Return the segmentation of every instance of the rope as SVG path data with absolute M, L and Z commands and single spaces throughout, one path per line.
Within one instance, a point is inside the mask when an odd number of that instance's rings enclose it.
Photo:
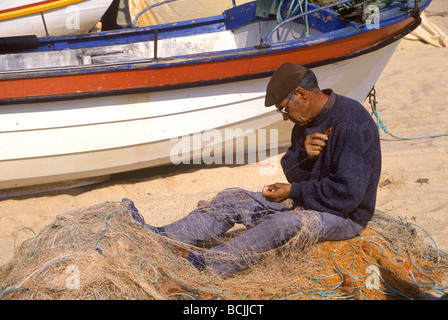
M 310 283 L 308 288 L 294 286 L 298 292 L 279 298 L 281 300 L 287 300 L 297 295 L 311 295 L 320 297 L 321 300 L 334 299 L 356 299 L 355 293 L 351 294 L 343 294 L 339 291 L 342 284 L 342 280 L 333 284 L 327 284 L 321 281 L 334 276 L 346 273 L 345 270 L 341 270 L 334 260 L 334 274 L 326 276 L 319 277 L 308 275 L 311 280 L 320 284 L 320 288 Z M 433 278 L 426 273 L 422 271 L 433 283 L 424 282 L 420 277 L 419 282 L 411 281 L 414 285 L 427 289 L 431 289 L 444 295 L 447 286 L 439 286 Z M 385 291 L 379 288 L 372 290 L 376 290 L 386 295 L 397 295 L 409 300 L 414 300 L 411 296 L 394 288 L 388 283 L 384 277 L 378 275 L 381 282 L 388 291 Z M 436 248 L 437 252 L 434 256 L 428 256 L 428 258 L 437 261 L 438 266 L 433 270 L 423 270 L 426 271 L 436 271 L 440 262 L 447 263 L 446 257 L 443 252 Z M 363 237 L 364 240 L 374 243 L 381 248 L 385 244 L 392 249 L 389 244 L 379 237 L 373 237 L 376 239 L 368 239 L 368 237 Z M 383 220 L 385 219 L 403 224 L 411 224 L 401 219 L 387 218 L 379 216 L 373 219 L 369 225 L 374 224 L 378 220 Z M 344 244 L 341 242 L 330 254 L 329 258 L 333 261 L 333 254 Z M 417 293 L 413 295 L 423 298 L 437 298 L 437 297 Z M 354 287 L 356 292 L 368 301 L 368 297 L 364 296 L 358 287 Z M 404 239 L 398 238 L 388 234 L 387 237 L 391 237 L 401 241 L 408 242 Z M 386 250 L 382 250 L 382 254 L 389 256 L 395 260 L 395 257 L 389 255 Z M 411 261 L 412 265 L 421 272 L 422 270 Z M 361 281 L 363 277 L 357 278 L 353 276 L 352 279 Z M 376 264 L 379 269 L 387 269 L 383 266 Z M 421 226 L 411 223 L 418 227 L 428 234 Z M 394 250 L 391 250 L 396 254 L 400 255 Z M 382 212 L 377 209 L 376 212 Z M 346 242 L 350 244 L 351 241 Z M 357 250 L 352 246 L 353 249 Z
M 360 289 L 365 287 L 365 278 L 369 275 L 363 276 L 350 274 L 353 261 L 344 265 L 338 265 L 339 260 L 353 255 L 347 252 L 344 256 L 345 250 L 342 246 L 349 245 L 355 252 L 359 252 L 357 248 L 348 240 L 339 244 L 329 252 L 328 259 L 332 261 L 334 265 L 326 265 L 316 260 L 316 264 L 330 271 L 326 275 L 318 276 L 306 270 L 302 271 L 308 275 L 308 285 L 300 285 L 293 283 L 287 284 L 283 289 L 290 287 L 293 292 L 283 296 L 272 296 L 268 299 L 288 300 L 301 295 L 307 296 L 312 295 L 323 300 L 332 299 L 337 299 L 341 300 L 362 298 L 368 299 Z M 405 239 L 382 231 L 380 225 L 382 221 L 386 223 L 391 222 L 419 228 L 429 236 L 428 232 L 421 226 L 404 220 L 380 215 L 375 215 L 369 225 L 371 229 L 385 237 L 362 235 L 364 241 L 371 242 L 381 249 L 382 254 L 400 262 L 397 258 L 404 259 L 403 255 L 395 251 L 386 239 L 395 239 L 410 244 L 408 251 L 415 245 Z M 414 285 L 426 289 L 432 290 L 443 295 L 448 287 L 440 284 L 430 275 L 440 268 L 448 268 L 448 255 L 437 247 L 436 241 L 430 237 L 434 245 L 433 249 L 427 252 L 427 258 L 437 263 L 433 269 L 423 269 L 417 265 L 410 254 L 410 264 L 421 273 L 416 281 L 409 281 Z M 160 273 L 154 261 L 136 254 L 129 253 L 125 254 L 118 254 L 114 256 L 130 257 L 136 258 L 131 262 L 138 265 L 138 275 L 149 283 L 153 284 L 159 280 Z M 23 284 L 34 275 L 38 276 L 48 268 L 58 263 L 71 259 L 65 255 L 59 255 L 38 268 L 17 285 L 10 287 L 0 293 L 0 300 L 10 292 L 20 290 L 29 290 Z M 416 293 L 412 296 L 396 288 L 383 277 L 378 275 L 383 287 L 373 289 L 387 296 L 395 295 L 411 300 L 416 297 L 427 298 L 438 298 L 434 296 Z M 111 227 L 123 232 L 120 227 L 113 227 L 107 222 L 116 213 L 129 210 L 118 209 L 110 211 L 104 219 L 105 234 L 96 241 L 94 248 L 98 249 L 98 242 L 106 236 Z M 173 298 L 177 296 L 192 299 L 201 299 L 201 290 L 193 287 L 186 292 L 174 293 L 168 295 Z M 343 277 L 347 273 L 357 285 L 351 286 L 353 292 L 342 293 Z M 338 276 L 342 278 L 333 283 L 324 280 Z M 156 299 L 160 299 L 160 297 L 140 287 L 149 295 Z M 152 272 L 145 271 L 144 265 L 149 264 L 149 268 Z M 384 265 L 374 264 L 380 269 L 387 269 Z M 336 259 L 335 255 L 337 251 L 343 255 Z M 121 285 L 108 279 L 119 289 Z M 376 209 L 376 212 L 382 213 L 381 210 Z M 423 274 L 427 279 L 422 279 Z
M 407 3 L 410 8 L 410 5 L 409 0 L 370 0 L 366 3 L 370 5 L 375 5 L 379 7 L 381 7 L 392 4 L 394 2 L 396 2 Z M 354 4 L 353 2 L 348 3 L 344 3 L 339 6 L 338 6 L 332 11 L 338 12 L 345 9 L 359 8 L 363 6 L 363 0 L 355 0 Z M 322 6 L 330 4 L 335 2 L 329 1 L 325 1 L 327 2 L 319 2 L 319 5 Z M 421 0 L 419 0 L 420 3 Z
M 157 3 L 154 4 L 147 7 L 138 13 L 133 22 L 132 25 L 133 29 L 135 27 L 138 21 L 141 16 L 142 15 L 149 10 L 155 7 L 168 3 L 175 1 L 178 1 L 176 0 L 167 0 Z
M 34 235 L 35 237 L 36 235 L 36 234 L 33 229 L 26 227 L 22 227 L 24 228 L 19 229 L 16 234 L 14 240 L 14 247 L 15 251 L 17 249 L 16 245 L 16 241 L 20 232 L 20 231 L 24 230 L 28 230 L 32 232 Z M 22 245 L 26 242 L 31 240 L 35 238 L 34 237 L 30 237 L 32 238 L 29 238 L 23 241 L 21 245 Z
M 281 0 L 278 5 L 276 17 L 277 19 L 277 23 L 281 23 L 285 20 L 290 18 L 296 15 L 299 10 L 302 14 L 308 10 L 308 0 L 290 0 L 292 1 L 285 0 Z M 304 26 L 305 24 L 304 34 L 307 38 L 309 36 L 309 32 L 308 15 L 304 15 Z M 282 8 L 285 2 L 290 2 L 287 6 L 288 10 L 285 16 L 282 15 Z M 304 36 L 298 37 L 293 36 L 292 27 L 292 20 L 290 26 L 291 34 L 295 40 Z M 279 30 L 277 30 L 278 35 Z
M 381 119 L 378 111 L 376 107 L 377 103 L 376 96 L 376 91 L 374 87 L 373 87 L 368 96 L 369 97 L 369 101 L 372 110 L 371 115 L 376 117 L 376 124 L 380 133 L 381 129 L 382 130 L 387 134 L 396 139 L 401 140 L 414 140 L 432 138 L 436 138 L 446 136 L 448 136 L 448 134 L 441 134 L 424 136 L 414 137 L 400 137 L 393 134 L 389 131 L 387 127 Z

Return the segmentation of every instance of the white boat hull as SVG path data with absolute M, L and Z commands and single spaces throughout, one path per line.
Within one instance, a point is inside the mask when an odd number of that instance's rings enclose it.
M 5 195 L 14 191 L 10 189 L 70 180 L 86 179 L 120 172 L 173 163 L 170 152 L 176 144 L 175 138 L 209 130 L 220 130 L 223 138 L 225 129 L 278 129 L 278 146 L 287 146 L 290 140 L 291 122 L 284 122 L 280 115 L 271 108 L 264 107 L 265 90 L 269 78 L 215 85 L 204 87 L 65 101 L 3 106 L 0 110 L 0 116 L 6 124 L 0 128 L 1 161 L 0 161 L 0 188 Z M 336 93 L 348 96 L 362 103 L 380 75 L 400 41 L 397 41 L 371 53 L 313 69 L 318 77 L 321 88 L 332 88 Z M 200 154 L 197 148 L 224 147 L 224 141 L 218 141 L 218 147 L 205 140 L 201 146 L 194 145 L 191 148 L 193 154 Z M 35 121 L 37 114 L 40 121 Z

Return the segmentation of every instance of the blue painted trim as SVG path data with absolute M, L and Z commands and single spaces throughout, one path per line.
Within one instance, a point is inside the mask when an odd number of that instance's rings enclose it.
M 44 37 L 39 39 L 39 48 L 33 51 L 39 52 L 60 50 L 86 48 L 91 48 L 100 46 L 128 44 L 137 42 L 150 41 L 154 40 L 154 30 L 158 30 L 158 39 L 189 36 L 197 34 L 203 34 L 222 31 L 224 27 L 224 16 L 216 16 L 202 19 L 160 25 L 127 29 L 110 31 L 78 35 L 71 35 L 56 37 Z
M 274 69 L 256 74 L 250 74 L 234 77 L 187 83 L 167 85 L 160 87 L 152 87 L 136 88 L 103 92 L 92 92 L 77 94 L 55 95 L 56 96 L 31 97 L 0 99 L 0 105 L 4 105 L 28 103 L 37 103 L 78 99 L 119 95 L 152 92 L 159 92 L 180 89 L 213 85 L 233 82 L 244 81 L 254 79 L 266 78 L 272 76 Z M 313 68 L 331 64 L 333 63 L 350 59 L 378 50 L 400 39 L 412 31 L 419 26 L 421 20 L 415 20 L 415 22 L 405 30 L 400 33 L 373 46 L 359 51 L 348 54 L 342 57 L 334 58 L 324 61 L 319 61 L 314 63 L 306 64 L 306 68 Z
M 221 31 L 224 30 L 233 30 L 245 25 L 258 21 L 258 19 L 255 15 L 256 2 L 254 1 L 226 10 L 222 15 L 174 23 L 163 24 L 161 25 L 135 28 L 78 35 L 73 35 L 54 37 L 44 37 L 39 39 L 39 48 L 25 52 L 37 52 L 82 48 L 90 48 L 98 46 L 127 44 L 144 41 L 152 41 L 154 38 L 154 30 L 158 30 L 158 39 L 162 39 L 195 35 Z M 327 9 L 319 12 L 319 17 L 312 15 L 308 16 L 308 21 L 311 27 L 327 34 L 333 30 L 340 29 L 350 26 L 356 27 L 357 23 L 347 22 L 343 22 L 338 19 L 338 15 Z M 403 4 L 396 3 L 392 5 L 394 9 L 404 8 Z M 314 9 L 319 7 L 308 3 L 308 9 Z M 333 18 L 329 21 L 330 16 Z M 406 15 L 405 11 L 402 15 Z
M 224 13 L 226 18 L 225 25 L 228 30 L 234 30 L 250 23 L 256 22 L 259 20 L 277 20 L 273 18 L 262 19 L 255 17 L 256 6 L 253 2 L 249 2 L 235 8 L 228 9 Z M 346 27 L 352 23 L 348 21 L 341 21 L 338 14 L 328 9 L 324 9 L 319 11 L 317 16 L 312 14 L 308 16 L 308 22 L 311 27 L 325 33 L 340 28 Z M 319 6 L 309 3 L 307 7 L 308 11 L 317 10 Z M 304 21 L 300 18 L 293 20 L 297 21 Z
M 361 25 L 351 22 L 344 22 L 346 27 L 315 36 L 273 44 L 269 48 L 259 49 L 252 47 L 214 52 L 192 55 L 177 56 L 153 61 L 149 59 L 136 63 L 127 63 L 115 65 L 81 66 L 36 71 L 11 73 L 0 73 L 0 80 L 58 76 L 66 75 L 148 69 L 166 67 L 171 67 L 181 65 L 206 63 L 262 55 L 266 55 L 299 49 L 303 47 L 311 46 L 317 43 L 321 44 L 346 38 L 369 31 L 365 25 Z M 224 29 L 224 22 L 231 20 L 235 22 L 226 28 L 237 28 L 243 25 L 244 21 L 251 22 L 256 8 L 249 3 L 245 4 L 228 10 L 223 15 L 201 19 L 156 26 L 105 32 L 94 34 L 57 37 L 45 37 L 40 39 L 41 47 L 36 51 L 51 50 L 60 50 L 71 48 L 94 47 L 100 45 L 120 44 L 151 40 L 153 39 L 153 30 L 158 29 L 158 35 L 159 39 L 218 31 Z M 401 10 L 405 7 L 399 3 L 395 3 L 382 12 L 381 27 L 385 27 L 399 22 L 409 17 L 409 13 Z M 241 20 L 228 18 L 240 10 L 248 13 Z M 308 19 L 312 27 L 319 26 L 318 16 Z M 328 15 L 335 15 L 329 10 L 326 15 L 322 15 L 323 19 L 328 19 Z M 428 6 L 431 0 L 427 0 L 422 9 Z

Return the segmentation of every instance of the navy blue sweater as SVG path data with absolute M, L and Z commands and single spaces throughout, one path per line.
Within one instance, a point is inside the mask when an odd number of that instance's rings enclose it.
M 306 209 L 326 212 L 352 219 L 356 221 L 369 221 L 374 214 L 378 183 L 381 170 L 381 153 L 378 129 L 371 116 L 361 104 L 354 100 L 335 94 L 330 91 L 334 102 L 317 115 L 310 123 L 305 126 L 294 125 L 292 132 L 291 145 L 281 160 L 282 167 L 288 182 L 292 184 L 290 195 L 296 205 Z M 332 128 L 326 146 L 317 159 L 313 160 L 307 160 L 304 145 L 306 136 L 315 132 L 324 133 L 328 128 Z

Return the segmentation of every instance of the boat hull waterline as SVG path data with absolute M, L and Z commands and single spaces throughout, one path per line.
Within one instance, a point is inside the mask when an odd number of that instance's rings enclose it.
M 175 59 L 160 59 L 148 61 L 143 57 L 137 62 L 96 64 L 62 68 L 38 68 L 33 70 L 9 71 L 0 72 L 0 117 L 2 124 L 0 131 L 0 188 L 5 195 L 19 188 L 90 178 L 173 163 L 172 152 L 180 138 L 215 129 L 223 139 L 216 141 L 202 141 L 200 145 L 194 143 L 185 155 L 184 163 L 200 155 L 204 148 L 224 149 L 229 129 L 244 134 L 261 130 L 275 130 L 276 141 L 267 141 L 266 148 L 273 147 L 269 155 L 274 158 L 277 148 L 288 146 L 292 124 L 284 121 L 274 109 L 264 107 L 265 90 L 271 74 L 283 62 L 290 61 L 310 67 L 317 75 L 321 88 L 332 88 L 335 92 L 363 102 L 384 69 L 402 37 L 418 26 L 418 21 L 408 16 L 385 25 L 382 29 L 341 37 L 329 42 L 323 41 L 295 47 L 290 40 L 283 45 L 273 44 L 269 50 L 252 48 L 236 53 L 222 52 L 192 55 L 180 62 Z M 237 150 L 247 150 L 247 140 L 235 139 Z M 260 166 L 273 166 L 276 160 Z

